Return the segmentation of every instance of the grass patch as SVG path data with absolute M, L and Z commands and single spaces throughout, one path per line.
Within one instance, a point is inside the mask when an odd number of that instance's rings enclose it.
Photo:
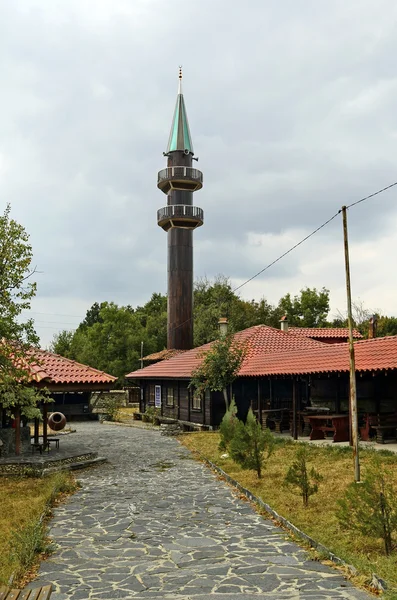
M 0 584 L 7 585 L 10 578 L 14 573 L 14 585 L 19 585 L 40 554 L 47 554 L 51 549 L 46 534 L 45 520 L 40 519 L 44 513 L 46 517 L 50 517 L 50 508 L 64 496 L 73 492 L 76 488 L 76 484 L 70 473 L 61 472 L 44 478 L 1 478 L 0 483 Z
M 316 469 L 324 478 L 319 487 L 319 492 L 310 498 L 309 506 L 305 508 L 299 495 L 283 485 L 284 478 L 296 454 L 296 443 L 278 438 L 275 450 L 267 462 L 260 481 L 254 472 L 244 471 L 229 458 L 220 458 L 224 451 L 218 451 L 219 434 L 199 432 L 180 437 L 181 442 L 192 451 L 196 450 L 216 464 L 237 481 L 306 533 L 329 548 L 335 554 L 354 566 L 371 580 L 373 572 L 387 581 L 392 588 L 386 597 L 397 598 L 397 550 L 388 557 L 383 553 L 383 541 L 370 539 L 343 529 L 336 518 L 337 500 L 342 497 L 347 486 L 354 478 L 352 448 L 337 445 L 327 446 L 316 446 L 308 443 L 308 464 Z M 382 460 L 392 472 L 393 481 L 397 490 L 397 455 L 388 451 L 380 451 Z M 373 453 L 378 451 L 368 449 L 360 453 L 361 466 L 363 475 Z
M 117 413 L 116 420 L 120 422 L 124 422 L 128 423 L 132 421 L 134 418 L 134 414 L 139 412 L 139 408 L 137 407 L 122 407 L 120 408 L 119 408 Z

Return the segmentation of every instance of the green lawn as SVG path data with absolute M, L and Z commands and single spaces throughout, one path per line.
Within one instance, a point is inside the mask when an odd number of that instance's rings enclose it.
M 48 477 L 40 478 L 32 478 L 0 477 L 0 584 L 7 584 L 11 574 L 17 574 L 14 584 L 18 585 L 22 583 L 37 558 L 34 549 L 41 551 L 44 542 L 41 529 L 37 522 L 45 510 L 49 516 L 51 505 L 60 500 L 65 493 L 71 493 L 76 486 L 70 473 L 59 473 Z M 28 548 L 33 552 L 27 552 Z
M 389 593 L 388 598 L 397 598 L 397 548 L 391 556 L 384 556 L 382 540 L 365 539 L 361 535 L 342 529 L 336 517 L 337 501 L 353 478 L 353 460 L 351 448 L 336 445 L 328 446 L 320 446 L 309 445 L 309 466 L 314 466 L 325 478 L 320 484 L 318 493 L 310 497 L 309 506 L 305 508 L 300 497 L 291 490 L 283 485 L 284 477 L 296 454 L 296 443 L 280 440 L 273 455 L 269 459 L 261 480 L 251 471 L 244 471 L 229 458 L 220 458 L 224 451 L 218 451 L 219 434 L 210 432 L 185 434 L 180 437 L 182 443 L 191 450 L 196 450 L 216 464 L 241 484 L 260 497 L 282 516 L 286 518 L 306 533 L 329 548 L 332 552 L 357 568 L 364 576 L 357 582 L 363 584 L 365 579 L 371 579 L 373 572 L 385 579 L 396 590 Z M 389 466 L 397 491 L 397 455 L 387 452 L 381 452 L 382 460 Z M 366 450 L 361 453 L 362 474 L 372 455 L 370 451 Z

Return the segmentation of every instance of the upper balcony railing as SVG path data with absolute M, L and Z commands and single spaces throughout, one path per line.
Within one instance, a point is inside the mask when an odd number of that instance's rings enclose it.
M 158 174 L 158 180 L 157 185 L 164 193 L 168 194 L 170 190 L 175 189 L 179 190 L 194 191 L 201 189 L 203 184 L 203 175 L 201 171 L 192 167 L 178 166 L 174 166 L 161 170 Z
M 168 205 L 158 210 L 157 217 L 158 225 L 162 227 L 166 232 L 172 227 L 178 227 L 188 229 L 195 229 L 203 224 L 204 217 L 204 213 L 201 208 L 189 205 Z

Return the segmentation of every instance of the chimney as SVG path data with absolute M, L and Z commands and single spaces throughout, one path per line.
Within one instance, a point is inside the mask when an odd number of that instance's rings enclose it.
M 369 325 L 368 338 L 371 339 L 376 338 L 377 334 L 377 320 L 376 315 L 372 315 L 369 321 Z
M 280 320 L 280 327 L 282 331 L 287 332 L 288 332 L 288 320 L 286 315 L 284 315 Z
M 219 329 L 220 333 L 220 337 L 224 338 L 227 334 L 228 326 L 228 319 L 225 317 L 220 317 L 218 321 Z

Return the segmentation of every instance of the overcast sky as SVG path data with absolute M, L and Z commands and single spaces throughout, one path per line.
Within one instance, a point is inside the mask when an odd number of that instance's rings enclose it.
M 92 303 L 106 300 L 135 306 L 148 300 L 153 292 L 166 292 L 166 235 L 156 224 L 156 210 L 165 204 L 165 197 L 156 187 L 157 171 L 165 166 L 164 156 L 176 98 L 178 65 L 183 64 L 185 99 L 195 151 L 205 182 L 193 201 L 205 211 L 205 225 L 194 233 L 195 278 L 225 273 L 237 287 L 345 205 L 397 180 L 397 3 L 393 0 L 199 0 L 0 0 L 0 210 L 10 201 L 13 215 L 30 233 L 37 270 L 38 293 L 32 307 L 43 346 L 47 346 L 57 331 L 76 327 Z M 397 283 L 395 273 L 397 230 L 397 187 L 348 211 L 353 295 L 370 308 L 396 315 Z M 240 290 L 242 298 L 275 301 L 287 292 L 298 293 L 303 286 L 330 288 L 332 312 L 345 307 L 345 292 L 341 218 L 336 219 L 293 253 Z

